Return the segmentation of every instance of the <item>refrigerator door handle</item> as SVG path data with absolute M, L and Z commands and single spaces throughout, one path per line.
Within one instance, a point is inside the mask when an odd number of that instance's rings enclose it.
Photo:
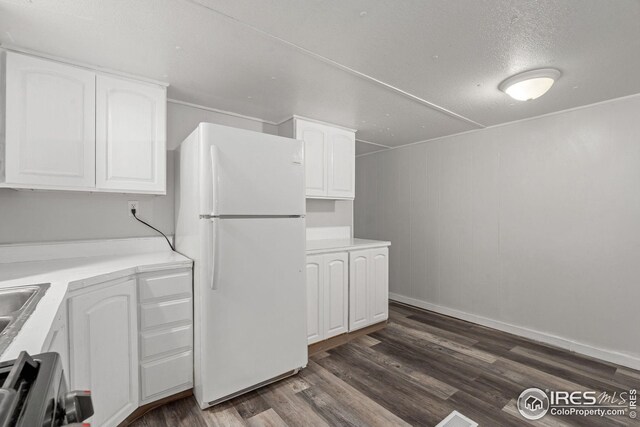
M 211 218 L 207 220 L 210 224 L 209 237 L 207 240 L 207 253 L 204 258 L 208 260 L 207 278 L 207 282 L 212 290 L 217 290 L 219 271 L 218 256 L 219 252 L 218 243 L 218 222 L 217 218 Z
M 216 145 L 211 145 L 210 150 L 211 171 L 212 173 L 211 177 L 212 181 L 211 185 L 212 209 L 212 215 L 216 215 L 218 212 L 218 180 L 219 150 Z

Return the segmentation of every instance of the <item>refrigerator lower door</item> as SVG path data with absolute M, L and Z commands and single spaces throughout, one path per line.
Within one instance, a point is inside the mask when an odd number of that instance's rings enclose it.
M 196 322 L 196 352 L 195 395 L 202 408 L 307 365 L 305 274 L 305 218 L 258 218 L 224 219 L 206 219 L 214 253 L 209 262 L 216 261 L 212 271 L 205 265 L 207 260 L 203 260 L 196 278 L 195 288 Z

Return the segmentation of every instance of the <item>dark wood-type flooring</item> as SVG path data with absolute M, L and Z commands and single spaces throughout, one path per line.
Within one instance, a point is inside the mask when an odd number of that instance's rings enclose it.
M 548 413 L 542 420 L 527 422 L 518 414 L 515 403 L 519 394 L 526 388 L 620 392 L 635 388 L 640 390 L 640 372 L 562 350 L 526 339 L 449 317 L 392 303 L 389 323 L 385 328 L 353 340 L 338 347 L 311 355 L 307 368 L 296 376 L 203 411 L 198 408 L 192 396 L 155 408 L 130 425 L 137 427 L 162 426 L 209 427 L 214 426 L 379 426 L 411 425 L 434 426 L 455 409 L 483 426 L 615 426 L 640 425 L 639 421 L 621 417 L 602 418 L 592 417 L 551 417 Z

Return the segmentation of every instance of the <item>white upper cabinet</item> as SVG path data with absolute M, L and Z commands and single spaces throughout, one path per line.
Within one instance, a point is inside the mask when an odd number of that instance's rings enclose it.
M 96 188 L 127 191 L 165 192 L 166 144 L 165 118 L 166 114 L 166 95 L 165 88 L 153 85 L 147 85 L 132 81 L 98 74 L 96 88 Z
M 5 132 L 0 127 L 0 187 L 161 194 L 166 193 L 166 88 L 162 85 L 116 77 L 82 67 L 9 51 L 0 51 L 5 57 L 3 87 L 0 92 L 5 94 L 1 100 L 0 121 L 5 123 Z
M 294 117 L 280 125 L 279 133 L 284 136 L 290 137 L 304 141 L 305 161 L 306 197 L 311 198 L 336 199 L 354 199 L 355 193 L 355 131 L 307 120 L 298 117 Z
M 328 194 L 332 197 L 352 199 L 355 194 L 354 190 L 355 186 L 355 136 L 353 132 L 345 131 L 338 129 L 333 129 L 328 134 L 327 144 L 328 152 Z
M 305 175 L 306 197 L 322 197 L 327 195 L 328 182 L 327 177 L 326 163 L 327 155 L 326 143 L 327 135 L 326 129 L 313 123 L 301 122 L 298 126 L 296 139 L 304 140 L 305 166 Z M 314 158 L 317 161 L 309 161 Z
M 88 70 L 9 52 L 6 55 L 5 148 L 4 153 L 5 183 L 28 188 L 40 187 L 44 188 L 59 187 L 82 188 L 93 187 L 95 183 L 95 74 Z

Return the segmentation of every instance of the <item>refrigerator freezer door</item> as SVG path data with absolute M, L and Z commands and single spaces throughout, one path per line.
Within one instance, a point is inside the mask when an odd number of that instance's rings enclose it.
M 305 210 L 304 163 L 303 142 L 287 138 L 207 123 L 203 123 L 199 125 L 200 137 L 200 215 L 303 215 Z
M 214 278 L 215 284 L 205 279 L 195 283 L 200 340 L 196 340 L 197 359 L 195 396 L 203 408 L 212 402 L 307 365 L 305 273 L 305 218 L 215 219 L 207 220 L 216 225 L 204 227 L 213 233 L 215 229 L 217 243 L 214 247 L 216 263 L 212 274 L 206 267 L 207 259 L 200 263 L 201 272 L 195 276 Z

